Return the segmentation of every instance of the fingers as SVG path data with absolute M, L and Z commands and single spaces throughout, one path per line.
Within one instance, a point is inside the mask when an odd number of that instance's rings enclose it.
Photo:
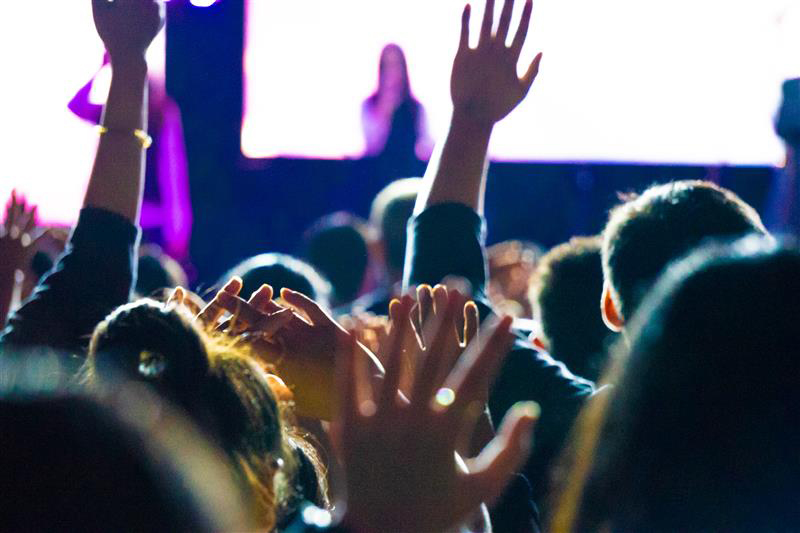
M 434 316 L 425 324 L 425 338 L 433 339 L 426 348 L 425 360 L 418 367 L 412 393 L 412 403 L 419 408 L 427 408 L 435 391 L 443 379 L 442 373 L 446 375 L 446 362 L 454 360 L 454 356 L 451 352 L 459 348 L 457 344 L 452 342 L 453 328 L 452 324 L 454 316 L 458 311 L 454 302 L 450 299 L 444 312 Z
M 336 359 L 335 373 L 338 396 L 337 408 L 338 414 L 337 423 L 345 429 L 352 426 L 358 418 L 356 373 L 354 366 L 356 347 L 355 335 L 350 334 L 337 348 L 338 352 Z
M 432 290 L 433 302 L 433 310 L 434 314 L 438 314 L 444 312 L 448 305 L 448 289 L 443 285 L 439 284 Z
M 35 229 L 36 225 L 36 221 L 38 206 L 33 206 L 26 214 L 26 218 L 24 222 L 24 226 L 22 229 L 23 234 L 30 234 Z
M 272 311 L 268 305 L 271 301 L 273 296 L 273 288 L 267 284 L 263 284 L 258 290 L 253 293 L 248 301 L 250 305 L 259 311 L 266 312 Z
M 500 364 L 507 352 L 513 337 L 510 331 L 512 317 L 504 317 L 499 322 L 488 334 L 479 334 L 479 343 L 470 345 L 449 376 L 446 386 L 455 391 L 455 400 L 450 410 L 452 416 L 457 422 L 461 419 L 464 412 L 473 401 L 480 399 L 485 400 L 488 392 L 488 388 Z M 484 344 L 483 339 L 487 339 Z
M 512 42 L 511 48 L 517 57 L 518 57 L 522 49 L 527 36 L 531 18 L 532 10 L 532 0 L 526 0 L 523 10 L 519 26 Z
M 388 344 L 388 352 L 385 356 L 385 364 L 386 370 L 383 382 L 383 386 L 378 404 L 378 412 L 384 412 L 395 403 L 402 372 L 402 361 L 406 331 L 410 327 L 408 316 L 411 310 L 412 300 L 407 296 L 400 300 L 393 300 L 390 305 L 390 311 L 394 318 Z
M 226 310 L 218 299 L 220 295 L 224 293 L 236 295 L 240 292 L 243 283 L 241 278 L 235 277 L 227 282 L 213 300 L 207 305 L 203 309 L 195 318 L 207 327 L 214 327 Z
M 477 338 L 479 327 L 479 311 L 477 305 L 472 300 L 464 306 L 464 343 L 466 347 Z
M 499 21 L 496 37 L 497 44 L 504 46 L 508 35 L 512 15 L 514 0 L 505 0 L 504 3 Z
M 304 312 L 315 325 L 327 322 L 332 320 L 320 306 L 315 301 L 300 293 L 284 287 L 281 291 L 281 296 L 286 302 Z
M 494 11 L 494 7 L 495 3 L 494 0 L 487 0 L 486 3 L 480 34 L 479 46 L 480 46 L 491 41 Z
M 464 8 L 462 15 L 460 40 L 459 47 L 459 51 L 465 50 L 469 48 L 469 25 L 471 10 L 470 4 L 466 4 Z
M 530 89 L 539 71 L 539 68 L 543 54 L 540 51 L 536 56 L 532 62 L 528 69 L 522 78 L 523 85 L 526 92 Z
M 470 462 L 470 471 L 465 480 L 466 487 L 463 494 L 471 500 L 483 501 L 490 505 L 500 497 L 511 477 L 522 465 L 530 452 L 532 433 L 540 414 L 539 405 L 533 402 L 527 402 L 514 406 L 506 416 L 496 437 L 491 441 L 477 458 Z
M 177 286 L 179 287 L 175 287 L 167 300 L 166 305 L 183 305 L 185 298 L 185 291 L 183 287 Z

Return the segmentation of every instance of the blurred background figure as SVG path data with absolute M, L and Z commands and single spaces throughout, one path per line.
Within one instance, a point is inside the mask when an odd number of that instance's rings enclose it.
M 392 178 L 416 174 L 420 160 L 428 160 L 434 146 L 429 134 L 425 109 L 412 93 L 405 54 L 397 44 L 388 44 L 381 50 L 379 67 L 378 84 L 374 93 L 365 100 L 362 106 L 362 124 L 366 145 L 365 156 L 379 158 L 383 163 L 382 167 L 386 172 L 383 177 Z
M 168 255 L 157 245 L 150 244 L 140 246 L 135 290 L 136 294 L 142 297 L 155 297 L 160 292 L 179 286 L 186 287 L 189 283 L 187 274 L 179 262 Z
M 369 232 L 366 221 L 347 212 L 339 212 L 319 218 L 304 234 L 304 256 L 309 263 L 328 279 L 332 286 L 331 305 L 335 307 L 351 303 L 360 293 L 366 277 L 369 258 L 368 242 Z
M 502 312 L 518 318 L 532 318 L 533 315 L 529 292 L 537 261 L 542 254 L 542 249 L 536 244 L 519 240 L 510 240 L 498 243 L 488 248 L 489 274 L 488 295 L 493 305 Z
M 546 351 L 556 359 L 566 364 L 570 371 L 579 376 L 596 381 L 604 369 L 608 348 L 616 337 L 604 324 L 600 310 L 600 305 L 603 289 L 603 276 L 601 254 L 602 240 L 598 237 L 577 237 L 552 249 L 540 259 L 534 278 L 530 299 L 534 307 L 534 316 L 540 324 L 541 332 L 533 341 L 537 347 Z
M 165 73 L 152 68 L 149 77 L 148 126 L 154 144 L 147 152 L 145 190 L 140 222 L 146 240 L 160 244 L 171 257 L 182 262 L 187 261 L 193 220 L 189 189 L 188 165 L 180 109 L 167 92 Z M 69 103 L 69 109 L 78 117 L 94 124 L 99 124 L 108 91 L 109 71 L 107 54 L 98 73 L 78 91 Z
M 786 149 L 786 158 L 784 166 L 776 169 L 770 189 L 764 214 L 765 224 L 771 231 L 781 233 L 797 233 L 800 229 L 800 183 L 798 183 L 798 150 L 800 150 L 800 78 L 785 80 L 782 86 L 782 99 L 775 123 L 776 132 L 784 142 Z
M 300 293 L 316 301 L 326 309 L 330 309 L 331 284 L 312 266 L 304 261 L 286 254 L 274 253 L 264 253 L 245 260 L 234 267 L 220 278 L 217 286 L 222 287 L 233 277 L 241 278 L 243 283 L 241 293 L 250 295 L 258 290 L 265 284 L 269 284 L 274 290 L 274 294 L 278 295 L 283 287 Z
M 366 286 L 371 287 L 371 291 L 353 302 L 352 310 L 356 312 L 366 311 L 378 315 L 387 315 L 390 300 L 401 293 L 401 286 L 406 249 L 406 227 L 412 215 L 418 192 L 422 183 L 422 178 L 404 178 L 390 183 L 373 200 L 370 211 L 369 223 L 374 233 L 375 237 L 370 244 L 370 264 Z

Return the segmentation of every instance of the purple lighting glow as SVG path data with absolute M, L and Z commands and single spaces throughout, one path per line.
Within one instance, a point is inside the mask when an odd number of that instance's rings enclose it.
M 544 53 L 540 75 L 529 99 L 495 130 L 490 151 L 493 159 L 511 161 L 570 161 L 758 165 L 781 164 L 785 152 L 771 125 L 787 70 L 781 64 L 782 51 L 796 59 L 796 47 L 781 44 L 779 36 L 793 37 L 792 28 L 782 29 L 777 22 L 790 0 L 748 2 L 676 0 L 666 3 L 631 0 L 538 0 L 534 3 L 533 26 L 520 63 L 530 61 L 538 49 Z M 406 0 L 402 2 L 365 2 L 358 0 L 279 2 L 248 0 L 245 61 L 245 106 L 241 144 L 244 155 L 253 158 L 288 156 L 336 158 L 359 157 L 366 149 L 360 118 L 361 103 L 375 88 L 379 52 L 389 41 L 399 44 L 406 54 L 414 95 L 424 104 L 432 137 L 440 141 L 445 134 L 450 112 L 449 77 L 464 0 Z M 473 36 L 477 36 L 484 2 L 477 2 L 472 18 Z M 513 20 L 518 20 L 523 2 L 517 2 Z

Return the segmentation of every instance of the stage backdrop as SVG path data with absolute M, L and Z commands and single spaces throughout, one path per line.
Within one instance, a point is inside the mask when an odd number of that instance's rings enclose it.
M 540 49 L 545 53 L 533 96 L 496 130 L 491 149 L 494 159 L 518 161 L 608 161 L 698 164 L 773 165 L 782 161 L 782 147 L 771 126 L 783 78 L 800 75 L 797 11 L 790 0 L 678 0 L 655 2 L 636 0 L 535 0 L 531 37 L 521 56 L 524 64 Z M 360 104 L 375 89 L 379 51 L 388 42 L 396 42 L 406 51 L 413 91 L 426 108 L 434 137 L 441 139 L 448 120 L 450 63 L 458 40 L 460 13 L 465 0 L 306 0 L 299 2 L 248 0 L 245 59 L 245 105 L 242 136 L 242 153 L 251 158 L 286 156 L 333 158 L 358 157 L 365 148 L 360 123 Z M 472 25 L 475 38 L 483 11 L 482 2 L 474 2 Z M 523 4 L 517 1 L 516 22 Z

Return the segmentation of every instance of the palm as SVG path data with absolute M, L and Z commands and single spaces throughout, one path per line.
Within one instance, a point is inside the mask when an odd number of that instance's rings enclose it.
M 496 34 L 492 34 L 494 4 L 493 0 L 489 0 L 486 7 L 478 47 L 473 49 L 469 47 L 469 29 L 470 7 L 465 8 L 462 20 L 462 30 L 460 46 L 454 61 L 451 79 L 451 95 L 455 109 L 467 113 L 474 118 L 492 124 L 504 118 L 521 102 L 528 92 L 537 74 L 541 55 L 537 55 L 521 79 L 517 73 L 517 65 L 526 36 L 532 9 L 530 1 L 526 2 L 520 25 L 511 45 L 506 46 L 513 4 L 513 0 L 506 0 Z

